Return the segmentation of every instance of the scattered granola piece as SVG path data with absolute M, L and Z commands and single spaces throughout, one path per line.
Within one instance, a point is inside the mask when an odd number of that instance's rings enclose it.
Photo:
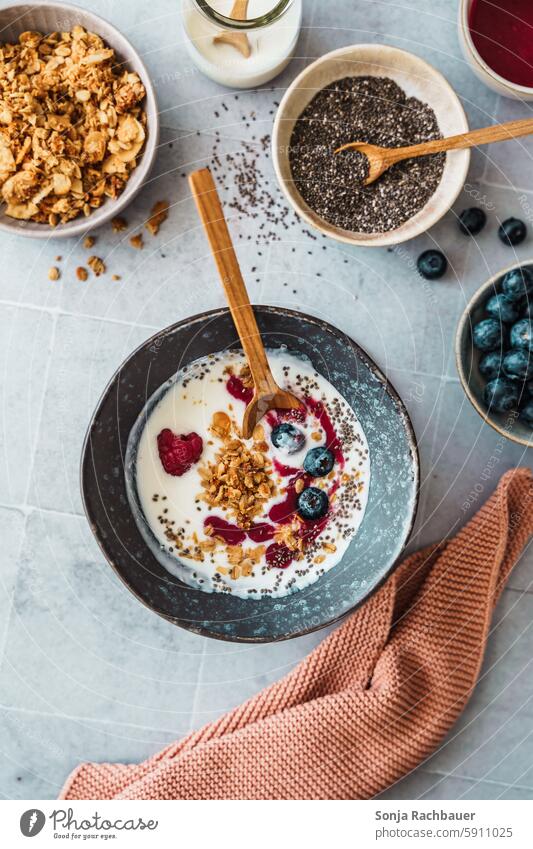
M 127 229 L 127 221 L 122 217 L 118 216 L 113 218 L 111 223 L 113 232 L 117 233 L 122 232 Z
M 53 266 L 49 269 L 48 274 L 48 279 L 51 281 L 55 281 L 59 280 L 60 276 L 60 272 L 58 268 L 54 266 Z
M 93 247 L 96 241 L 95 237 L 91 235 L 87 235 L 84 239 L 83 243 L 83 247 L 87 249 L 89 249 Z
M 144 245 L 143 238 L 142 234 L 138 234 L 131 237 L 129 241 L 132 247 L 138 250 L 143 249 Z
M 93 270 L 94 273 L 97 277 L 106 272 L 106 267 L 102 259 L 94 255 L 89 257 L 88 262 L 89 267 Z
M 58 256 L 57 255 L 55 259 L 57 263 L 62 261 L 62 257 L 63 256 L 59 255 Z
M 78 267 L 76 270 L 76 275 L 79 281 L 86 281 L 88 278 L 88 273 L 85 267 Z
M 158 201 L 153 207 L 151 211 L 151 216 L 145 225 L 147 230 L 154 236 L 158 233 L 161 226 L 168 216 L 169 205 L 169 201 Z
M 113 274 L 112 276 L 112 280 L 114 281 L 118 281 L 121 280 L 121 276 L 117 274 Z

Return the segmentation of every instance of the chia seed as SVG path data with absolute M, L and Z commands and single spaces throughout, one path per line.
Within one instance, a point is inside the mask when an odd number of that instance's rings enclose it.
M 370 233 L 387 232 L 397 228 L 423 208 L 438 187 L 444 169 L 445 153 L 403 161 L 394 165 L 369 187 L 362 184 L 368 173 L 368 163 L 365 155 L 353 150 L 334 155 L 335 149 L 351 141 L 362 141 L 386 147 L 399 147 L 441 138 L 435 113 L 428 105 L 413 97 L 407 97 L 404 91 L 389 77 L 345 77 L 318 92 L 297 120 L 291 137 L 289 158 L 293 179 L 303 199 L 321 218 L 336 226 L 349 231 Z

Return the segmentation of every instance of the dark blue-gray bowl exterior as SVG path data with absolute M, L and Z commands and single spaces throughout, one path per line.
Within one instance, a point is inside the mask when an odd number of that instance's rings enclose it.
M 284 347 L 309 357 L 317 371 L 327 378 L 353 407 L 365 432 L 369 446 L 371 470 L 368 502 L 362 524 L 342 561 L 312 585 L 284 598 L 241 599 L 229 594 L 207 593 L 189 587 L 166 571 L 152 554 L 138 528 L 128 502 L 124 472 L 126 448 L 131 430 L 151 395 L 185 365 L 210 353 L 240 347 L 229 311 L 223 308 L 186 319 L 158 333 L 133 352 L 113 377 L 100 400 L 88 430 L 82 456 L 81 485 L 86 514 L 94 534 L 110 565 L 135 596 L 163 618 L 196 633 L 229 641 L 268 642 L 296 637 L 331 624 L 356 608 L 380 586 L 394 568 L 412 529 L 418 501 L 419 461 L 413 429 L 401 399 L 370 357 L 346 335 L 318 318 L 272 306 L 254 306 L 265 347 Z

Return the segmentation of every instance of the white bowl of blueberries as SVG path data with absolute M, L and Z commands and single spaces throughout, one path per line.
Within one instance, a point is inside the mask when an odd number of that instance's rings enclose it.
M 533 446 L 533 259 L 510 266 L 488 280 L 477 292 L 468 305 L 458 326 L 456 338 L 456 362 L 461 381 L 468 398 L 484 420 L 505 437 L 526 446 Z

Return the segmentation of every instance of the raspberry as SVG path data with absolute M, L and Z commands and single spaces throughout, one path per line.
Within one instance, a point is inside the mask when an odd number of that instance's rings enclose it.
M 181 476 L 191 468 L 200 458 L 203 448 L 203 442 L 201 437 L 195 433 L 176 435 L 169 429 L 165 428 L 159 433 L 157 440 L 159 455 L 163 467 L 168 474 L 175 476 Z

